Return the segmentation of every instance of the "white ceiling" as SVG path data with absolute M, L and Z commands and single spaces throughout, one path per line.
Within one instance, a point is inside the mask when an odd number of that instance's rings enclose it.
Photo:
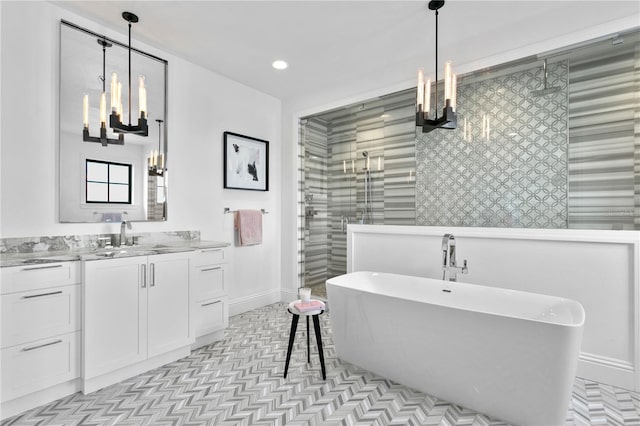
M 427 10 L 427 1 L 122 1 L 64 1 L 53 2 L 86 18 L 126 32 L 127 25 L 120 13 L 126 10 L 137 14 L 141 21 L 133 26 L 133 45 L 139 40 L 278 98 L 285 99 L 304 93 L 327 91 L 337 86 L 356 85 L 372 75 L 382 76 L 389 85 L 411 80 L 420 66 L 428 72 L 433 69 L 435 22 L 434 12 Z M 472 63 L 485 58 L 589 29 L 609 22 L 636 17 L 640 26 L 640 2 L 636 0 L 620 1 L 599 1 L 451 0 L 440 10 L 439 21 L 440 30 L 439 41 L 440 60 L 452 60 L 454 65 Z M 270 65 L 274 59 L 284 59 L 290 64 L 286 71 L 275 71 Z

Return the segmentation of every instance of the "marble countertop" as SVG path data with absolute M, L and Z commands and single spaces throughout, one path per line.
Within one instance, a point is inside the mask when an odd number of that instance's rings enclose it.
M 159 243 L 151 245 L 141 245 L 117 247 L 109 247 L 97 249 L 89 249 L 74 251 L 49 251 L 26 253 L 4 253 L 0 254 L 0 267 L 20 266 L 84 260 L 88 261 L 137 256 L 161 254 L 184 252 L 210 248 L 220 248 L 229 246 L 231 243 L 213 241 L 199 240 L 194 241 Z

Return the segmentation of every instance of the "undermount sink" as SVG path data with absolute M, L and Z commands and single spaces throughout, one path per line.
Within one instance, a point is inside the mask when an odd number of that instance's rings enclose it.
M 57 256 L 50 256 L 38 258 L 33 258 L 24 260 L 20 263 L 25 264 L 45 264 L 50 263 L 63 262 L 74 261 L 79 260 L 79 256 L 75 255 L 61 255 Z

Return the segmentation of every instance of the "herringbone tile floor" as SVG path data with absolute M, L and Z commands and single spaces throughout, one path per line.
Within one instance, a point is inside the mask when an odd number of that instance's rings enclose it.
M 188 357 L 87 395 L 77 393 L 4 421 L 1 425 L 101 425 L 191 425 L 425 425 L 504 425 L 504 423 L 412 390 L 336 359 L 329 326 L 329 314 L 321 316 L 327 366 L 327 381 L 322 381 L 317 354 L 312 352 L 312 365 L 306 365 L 305 323 L 301 321 L 287 380 L 282 377 L 290 322 L 284 304 L 275 304 L 233 317 L 224 340 L 195 351 Z M 573 396 L 567 415 L 567 425 L 640 425 L 640 395 L 576 378 Z

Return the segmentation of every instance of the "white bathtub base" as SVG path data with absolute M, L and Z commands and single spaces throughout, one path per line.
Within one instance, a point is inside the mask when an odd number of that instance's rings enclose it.
M 385 295 L 365 292 L 331 284 L 330 279 L 327 286 L 331 309 L 333 336 L 337 356 L 343 360 L 415 389 L 507 422 L 522 425 L 564 425 L 574 379 L 581 334 L 568 327 L 451 308 Z

